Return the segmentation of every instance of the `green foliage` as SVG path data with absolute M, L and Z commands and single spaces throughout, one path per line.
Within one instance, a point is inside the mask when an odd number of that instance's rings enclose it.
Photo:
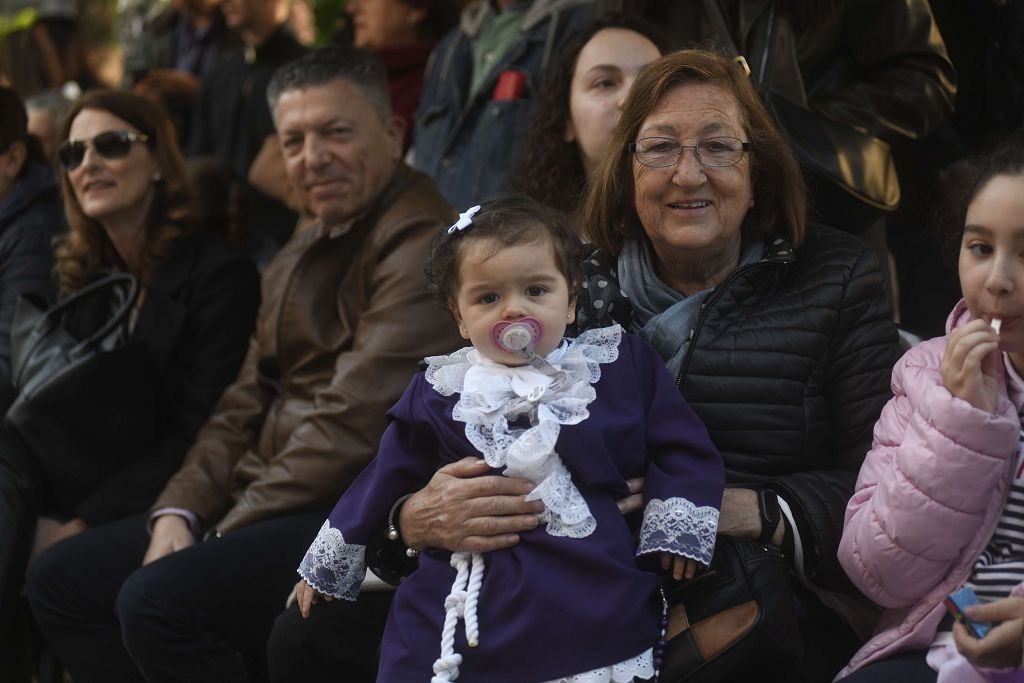
M 317 43 L 322 44 L 327 43 L 334 34 L 345 25 L 347 18 L 343 11 L 346 0 L 311 0 L 317 31 Z

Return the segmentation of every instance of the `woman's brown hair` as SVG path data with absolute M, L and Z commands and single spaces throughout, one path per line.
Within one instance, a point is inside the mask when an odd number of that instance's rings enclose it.
M 795 248 L 802 241 L 806 228 L 806 190 L 798 163 L 788 143 L 778 130 L 742 67 L 727 57 L 701 50 L 683 50 L 663 57 L 644 67 L 631 88 L 623 107 L 623 112 L 597 176 L 588 191 L 585 205 L 584 226 L 596 245 L 617 255 L 626 239 L 638 238 L 645 234 L 635 208 L 633 162 L 629 149 L 643 123 L 668 91 L 679 84 L 702 83 L 717 85 L 733 95 L 738 103 L 743 125 L 751 143 L 751 177 L 754 205 L 747 214 L 749 228 L 742 238 L 747 243 L 784 230 Z
M 145 282 L 154 267 L 167 261 L 173 254 L 176 242 L 193 229 L 192 212 L 193 192 L 187 171 L 178 146 L 173 125 L 166 113 L 156 104 L 138 95 L 122 91 L 102 90 L 86 94 L 74 104 L 66 116 L 62 129 L 61 139 L 67 140 L 72 122 L 79 113 L 87 109 L 105 111 L 129 123 L 148 138 L 146 144 L 156 161 L 161 177 L 156 181 L 153 201 L 144 226 L 145 232 L 138 276 Z M 57 240 L 55 270 L 62 293 L 78 289 L 95 277 L 98 271 L 124 265 L 102 225 L 85 215 L 74 194 L 66 172 L 61 172 L 60 177 L 66 215 L 70 230 Z

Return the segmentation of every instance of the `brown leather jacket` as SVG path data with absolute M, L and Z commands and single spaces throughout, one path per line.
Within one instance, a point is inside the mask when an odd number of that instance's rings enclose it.
M 397 401 L 424 356 L 451 352 L 461 344 L 454 321 L 430 300 L 424 268 L 431 240 L 456 217 L 428 177 L 402 165 L 374 205 L 356 221 L 331 227 L 315 225 L 291 238 L 262 275 L 263 299 L 254 335 L 238 380 L 228 388 L 188 454 L 181 470 L 169 482 L 153 508 L 181 508 L 197 514 L 202 528 L 225 532 L 279 515 L 329 507 L 375 455 L 385 424 L 385 412 Z
M 820 20 L 806 27 L 798 26 L 770 0 L 716 0 L 730 28 L 730 37 L 751 68 L 751 78 L 792 102 L 807 107 L 829 119 L 843 123 L 888 140 L 897 135 L 918 139 L 940 127 L 952 115 L 956 86 L 954 71 L 927 0 L 839 0 L 836 12 L 826 12 Z M 615 9 L 642 14 L 664 28 L 674 48 L 697 47 L 725 49 L 701 0 L 598 0 L 595 11 Z

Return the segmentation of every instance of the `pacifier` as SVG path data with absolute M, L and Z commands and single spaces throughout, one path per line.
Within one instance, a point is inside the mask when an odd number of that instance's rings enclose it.
M 533 317 L 525 317 L 513 322 L 502 320 L 495 323 L 491 329 L 491 340 L 500 350 L 511 353 L 522 352 L 530 350 L 538 343 L 542 335 L 543 329 L 540 321 Z

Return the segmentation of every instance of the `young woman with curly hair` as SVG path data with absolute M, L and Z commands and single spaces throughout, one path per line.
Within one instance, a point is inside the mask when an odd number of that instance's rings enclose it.
M 664 49 L 664 42 L 650 23 L 618 13 L 608 13 L 598 18 L 567 41 L 540 92 L 533 121 L 521 161 L 512 182 L 514 188 L 543 203 L 568 213 L 575 226 L 579 223 L 577 214 L 589 181 L 598 166 L 620 116 L 622 104 L 640 69 L 660 56 Z

